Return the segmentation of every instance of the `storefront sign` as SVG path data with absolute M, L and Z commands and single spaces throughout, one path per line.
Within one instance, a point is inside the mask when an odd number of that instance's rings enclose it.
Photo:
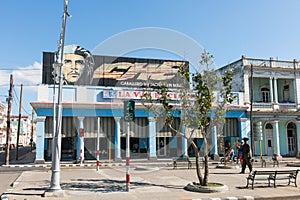
M 144 91 L 128 91 L 124 90 L 120 91 L 116 90 L 104 90 L 103 93 L 103 98 L 114 99 L 141 99 L 141 97 L 144 93 Z M 171 100 L 178 100 L 179 98 L 179 93 L 173 92 L 169 92 L 168 95 Z M 156 92 L 151 92 L 152 99 L 157 99 L 159 98 L 159 94 Z

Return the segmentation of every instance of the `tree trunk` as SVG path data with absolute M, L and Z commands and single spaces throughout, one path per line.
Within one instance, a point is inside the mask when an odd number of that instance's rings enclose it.
M 209 169 L 208 166 L 208 155 L 207 144 L 207 140 L 205 136 L 204 139 L 204 175 L 203 186 L 207 186 L 208 184 Z
M 199 160 L 200 161 L 199 151 L 197 146 L 192 139 L 191 141 L 190 139 L 191 143 L 191 144 L 195 152 L 196 162 L 196 167 L 197 177 L 199 181 L 200 185 L 203 185 L 204 183 L 201 172 L 199 162 L 200 164 Z

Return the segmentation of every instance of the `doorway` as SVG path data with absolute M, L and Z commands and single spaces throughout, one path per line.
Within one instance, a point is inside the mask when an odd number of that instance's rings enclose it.
M 157 153 L 159 157 L 163 157 L 167 155 L 167 138 L 165 137 L 158 137 L 157 140 Z
M 291 156 L 296 156 L 296 125 L 292 122 L 287 125 L 287 145 L 288 155 Z
M 265 132 L 264 130 L 265 136 L 265 154 L 269 156 L 272 156 L 274 152 L 273 145 L 273 128 L 272 124 L 268 123 L 267 123 L 265 127 Z

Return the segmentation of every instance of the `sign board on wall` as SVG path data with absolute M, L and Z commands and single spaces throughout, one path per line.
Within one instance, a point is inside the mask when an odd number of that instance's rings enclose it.
M 187 61 L 154 59 L 122 57 L 106 56 L 96 55 L 88 56 L 89 62 L 84 59 L 75 61 L 73 57 L 65 55 L 64 68 L 65 73 L 64 76 L 64 84 L 77 85 L 109 86 L 116 87 L 128 87 L 132 88 L 149 87 L 155 86 L 163 84 L 170 88 L 181 88 L 181 78 L 178 73 L 179 68 L 182 67 L 187 70 L 189 70 L 189 64 Z M 54 58 L 55 54 L 52 52 L 43 52 L 43 75 L 42 84 L 53 84 L 53 80 L 55 76 L 55 72 L 53 70 Z M 73 71 L 72 64 L 73 59 L 77 64 L 82 66 L 82 70 L 80 71 Z M 86 63 L 90 64 L 88 68 L 81 65 L 87 64 Z M 75 56 L 78 60 L 78 55 Z M 84 73 L 90 73 L 87 75 Z
M 143 91 L 133 90 L 104 90 L 103 93 L 103 98 L 110 99 L 135 99 L 140 100 L 144 92 Z M 168 92 L 168 95 L 171 100 L 178 100 L 179 98 L 179 93 L 173 92 Z M 154 92 L 151 92 L 152 99 L 158 99 L 159 95 L 158 93 L 153 91 Z

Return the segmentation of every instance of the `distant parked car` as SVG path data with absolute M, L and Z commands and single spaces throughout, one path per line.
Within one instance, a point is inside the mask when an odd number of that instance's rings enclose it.
M 24 147 L 23 143 L 19 143 L 18 146 L 19 147 Z

